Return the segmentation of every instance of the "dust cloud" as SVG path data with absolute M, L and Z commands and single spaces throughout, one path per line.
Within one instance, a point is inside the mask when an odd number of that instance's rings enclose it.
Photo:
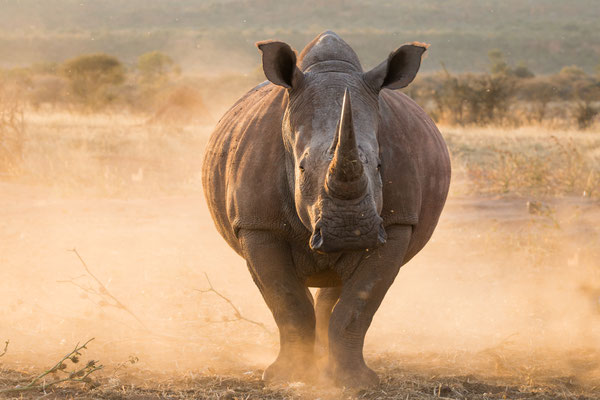
M 201 191 L 199 169 L 210 127 L 156 127 L 114 118 L 72 121 L 37 115 L 29 117 L 28 167 L 38 177 L 0 181 L 0 341 L 11 340 L 7 353 L 1 360 L 3 367 L 25 370 L 49 367 L 78 343 L 94 337 L 85 354 L 105 364 L 104 374 L 115 377 L 167 374 L 244 373 L 265 368 L 276 356 L 278 344 L 275 325 L 243 262 L 216 233 Z M 597 203 L 577 198 L 546 199 L 548 212 L 538 213 L 527 207 L 527 198 L 484 197 L 455 190 L 469 183 L 457 167 L 452 192 L 434 237 L 425 249 L 401 271 L 374 320 L 364 348 L 368 364 L 383 358 L 425 371 L 510 376 L 527 379 L 574 377 L 583 381 L 599 377 L 600 331 L 600 211 Z M 238 318 L 230 304 L 209 289 L 208 277 L 213 288 L 232 302 L 244 318 L 264 324 L 264 328 Z M 97 156 L 100 152 L 119 156 L 110 158 Z M 68 138 L 78 135 L 85 145 Z

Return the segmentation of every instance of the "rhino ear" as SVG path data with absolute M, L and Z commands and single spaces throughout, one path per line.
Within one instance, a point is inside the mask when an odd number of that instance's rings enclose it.
M 264 41 L 255 43 L 262 53 L 263 70 L 268 80 L 277 85 L 290 89 L 300 84 L 304 76 L 296 64 L 297 59 L 295 53 L 288 44 L 276 41 Z
M 383 88 L 393 89 L 399 89 L 405 87 L 413 81 L 419 69 L 422 55 L 430 45 L 416 42 L 415 43 L 403 45 L 389 55 L 388 59 L 364 74 L 365 81 L 374 89 L 378 91 Z

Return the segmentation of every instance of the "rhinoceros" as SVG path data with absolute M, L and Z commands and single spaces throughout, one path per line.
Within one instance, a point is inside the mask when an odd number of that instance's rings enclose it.
M 246 260 L 250 273 L 272 313 L 279 330 L 280 346 L 278 357 L 263 373 L 264 381 L 293 381 L 310 379 L 317 369 L 316 359 L 338 386 L 365 387 L 378 383 L 377 374 L 366 365 L 363 355 L 364 339 L 373 317 L 400 268 L 422 249 L 434 231 L 446 199 L 450 180 L 450 163 L 446 145 L 434 123 L 420 107 L 406 95 L 395 90 L 405 87 L 414 79 L 428 45 L 416 42 L 404 45 L 391 53 L 384 62 L 364 73 L 356 53 L 335 32 L 327 31 L 317 37 L 305 47 L 298 58 L 289 45 L 279 41 L 265 41 L 257 43 L 267 81 L 253 88 L 231 107 L 218 123 L 208 143 L 203 165 L 202 180 L 206 199 L 217 229 L 229 245 Z M 319 287 L 314 301 L 309 287 Z

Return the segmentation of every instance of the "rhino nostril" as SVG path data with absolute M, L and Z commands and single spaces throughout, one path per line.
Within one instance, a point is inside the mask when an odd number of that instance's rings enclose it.
M 379 244 L 385 244 L 387 240 L 387 235 L 385 230 L 383 226 L 383 224 L 381 224 L 379 228 L 378 239 Z
M 323 239 L 321 234 L 321 230 L 317 228 L 311 237 L 310 242 L 310 247 L 314 250 L 320 250 L 323 245 Z

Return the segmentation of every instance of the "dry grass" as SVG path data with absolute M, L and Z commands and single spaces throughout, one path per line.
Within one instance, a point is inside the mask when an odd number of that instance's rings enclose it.
M 126 196 L 145 194 L 151 192 L 178 192 L 199 190 L 202 151 L 211 127 L 200 125 L 181 126 L 177 125 L 148 124 L 145 116 L 121 114 L 89 115 L 51 112 L 27 114 L 28 127 L 23 151 L 22 174 L 20 180 L 31 183 L 49 185 L 64 194 L 73 193 L 86 193 L 91 195 Z
M 19 98 L 16 90 L 0 83 L 0 178 L 14 176 L 20 172 L 22 161 L 25 130 L 25 124 L 23 107 L 23 103 Z
M 571 195 L 594 198 L 600 197 L 600 134 L 596 132 L 564 131 L 550 131 L 537 127 L 519 128 L 521 129 L 477 128 L 464 129 L 454 128 L 442 128 L 453 158 L 455 173 L 454 179 L 461 177 L 468 180 L 470 193 L 507 194 L 522 196 L 556 196 Z
M 27 130 L 23 135 L 20 181 L 48 185 L 63 193 L 85 193 L 98 195 L 119 196 L 142 195 L 146 193 L 180 193 L 200 190 L 200 171 L 203 149 L 211 132 L 211 125 L 168 125 L 148 123 L 145 116 L 122 114 L 92 114 L 86 115 L 55 112 L 26 113 Z M 502 128 L 467 128 L 441 127 L 453 157 L 454 177 L 453 189 L 472 194 L 506 194 L 522 196 L 556 196 L 571 195 L 595 198 L 600 197 L 600 134 L 594 131 L 549 131 L 539 127 L 529 127 L 510 130 Z
M 417 356 L 382 355 L 368 360 L 379 374 L 382 382 L 376 387 L 359 391 L 335 388 L 325 381 L 315 384 L 293 383 L 274 385 L 266 385 L 261 381 L 261 370 L 251 370 L 241 374 L 196 374 L 192 372 L 176 376 L 141 370 L 131 372 L 125 377 L 106 376 L 100 379 L 95 387 L 57 387 L 47 390 L 44 396 L 51 399 L 70 397 L 85 399 L 156 399 L 160 398 L 181 399 L 294 399 L 412 399 L 419 400 L 445 398 L 450 399 L 540 399 L 558 398 L 578 400 L 595 399 L 600 397 L 599 387 L 582 382 L 575 376 L 545 376 L 540 366 L 527 366 L 527 362 L 517 365 L 492 367 L 489 373 L 473 373 L 460 367 L 455 361 L 456 355 L 421 354 Z M 0 387 L 25 381 L 28 376 L 11 371 L 3 371 L 0 377 Z M 22 398 L 38 398 L 42 392 L 25 393 Z M 599 355 L 588 354 L 588 359 Z M 435 365 L 445 365 L 441 369 Z M 478 355 L 470 355 L 476 359 Z

